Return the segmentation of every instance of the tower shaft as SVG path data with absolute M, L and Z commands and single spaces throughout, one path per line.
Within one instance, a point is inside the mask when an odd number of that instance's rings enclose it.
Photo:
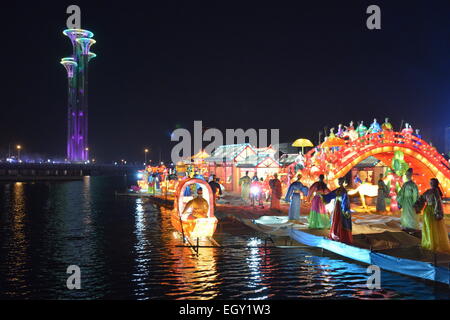
M 77 111 L 76 99 L 77 93 L 77 85 L 76 72 L 73 77 L 69 78 L 69 82 L 68 115 L 68 121 L 67 144 L 67 156 L 68 160 L 72 161 L 75 157 L 76 153 L 74 140 L 75 134 L 77 131 L 77 124 L 75 120 Z

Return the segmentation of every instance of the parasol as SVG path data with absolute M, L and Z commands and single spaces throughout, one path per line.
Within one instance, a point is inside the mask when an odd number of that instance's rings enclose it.
M 193 156 L 192 155 L 192 159 L 200 159 L 202 160 L 207 158 L 211 156 L 203 150 L 202 150 L 199 152 Z
M 327 148 L 335 147 L 339 147 L 346 146 L 346 144 L 345 140 L 342 139 L 337 137 L 330 137 L 332 138 L 328 138 L 322 145 L 322 147 L 329 147 Z
M 310 140 L 302 138 L 295 140 L 293 144 L 291 145 L 294 147 L 301 147 L 302 149 L 302 153 L 304 153 L 304 147 L 312 147 L 314 146 Z

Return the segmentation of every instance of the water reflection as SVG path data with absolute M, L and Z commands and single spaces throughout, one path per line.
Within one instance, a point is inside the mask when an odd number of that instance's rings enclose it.
M 5 247 L 9 249 L 8 254 L 4 256 L 6 262 L 1 271 L 5 273 L 7 281 L 5 287 L 20 287 L 25 289 L 25 292 L 28 288 L 28 284 L 26 280 L 26 260 L 28 248 L 28 243 L 25 230 L 26 205 L 24 199 L 24 184 L 19 182 L 17 183 L 5 186 L 5 194 L 6 196 L 4 209 L 8 214 L 3 222 L 7 225 L 9 225 L 9 231 L 5 236 L 6 240 Z
M 83 205 L 82 203 L 83 210 L 82 210 L 84 217 L 83 221 L 86 229 L 87 230 L 89 226 L 90 226 L 92 222 L 91 217 L 92 211 L 91 202 L 92 204 L 91 193 L 91 179 L 89 176 L 85 176 L 83 180 L 83 189 L 82 193 Z
M 195 295 L 196 299 L 203 300 L 216 298 L 218 294 L 218 287 L 220 284 L 217 280 L 217 274 L 214 248 L 201 248 L 197 255 L 185 251 L 193 250 L 183 248 L 183 252 L 177 256 L 172 268 L 174 272 L 177 276 L 178 284 L 183 291 L 191 295 Z M 191 297 L 181 296 L 180 299 L 189 298 Z M 174 294 L 179 296 L 179 293 Z
M 215 237 L 225 248 L 201 248 L 198 256 L 189 248 L 183 247 L 179 236 L 175 236 L 170 219 L 171 212 L 150 203 L 145 199 L 114 197 L 114 191 L 126 187 L 125 182 L 120 178 L 93 178 L 75 182 L 44 184 L 1 184 L 0 204 L 0 298 L 85 299 L 270 299 L 328 298 L 335 299 L 437 298 L 448 299 L 448 288 L 436 287 L 432 284 L 382 271 L 382 290 L 367 290 L 366 283 L 368 276 L 366 267 L 317 250 L 264 248 L 264 244 L 259 236 L 246 229 L 240 233 L 236 232 L 240 224 L 221 225 Z M 82 291 L 69 291 L 65 286 L 67 277 L 66 270 L 70 264 L 80 265 L 82 272 Z M 230 249 L 229 245 L 241 247 Z
M 133 282 L 140 283 L 145 282 L 148 275 L 150 271 L 149 268 L 151 261 L 150 256 L 152 249 L 149 244 L 149 241 L 146 236 L 146 230 L 149 226 L 148 222 L 145 218 L 145 211 L 143 201 L 142 199 L 136 199 L 135 214 L 135 224 L 136 242 L 134 246 L 134 251 L 136 255 L 135 262 L 135 270 L 133 274 Z M 134 291 L 139 300 L 147 295 L 150 289 L 143 286 L 137 286 Z
M 270 257 L 270 252 L 266 252 L 271 249 L 266 249 L 262 248 L 263 244 L 262 240 L 258 238 L 253 237 L 249 239 L 247 244 L 248 248 L 248 255 L 246 259 L 250 275 L 246 290 L 241 293 L 244 294 L 258 294 L 262 292 L 266 292 L 270 289 L 264 284 L 270 282 L 269 275 L 265 276 L 264 273 L 268 273 L 268 270 L 270 270 L 270 260 L 268 264 L 266 260 L 268 253 Z M 257 297 L 253 297 L 252 299 L 266 299 L 269 297 L 264 294 Z
M 171 210 L 160 208 L 163 217 L 162 222 L 163 230 L 165 230 L 169 243 L 169 261 L 171 261 L 171 271 L 175 280 L 176 290 L 171 289 L 167 294 L 168 297 L 172 297 L 176 299 L 183 299 L 195 297 L 195 299 L 203 300 L 212 299 L 218 296 L 220 284 L 216 267 L 217 263 L 216 258 L 216 248 L 210 248 L 202 247 L 197 253 L 192 249 L 183 244 L 182 238 L 178 233 L 173 231 L 170 221 Z M 161 282 L 165 285 L 171 285 L 171 282 Z

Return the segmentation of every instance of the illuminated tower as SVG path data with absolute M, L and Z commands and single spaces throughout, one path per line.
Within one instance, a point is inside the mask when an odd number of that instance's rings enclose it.
M 92 32 L 80 29 L 67 29 L 62 33 L 71 39 L 73 50 L 72 57 L 62 59 L 61 63 L 66 68 L 68 77 L 68 124 L 67 147 L 67 160 L 73 162 L 83 162 L 89 160 L 88 135 L 88 65 L 90 60 L 96 56 L 94 53 L 90 52 L 90 47 L 95 43 Z
M 76 101 L 76 90 L 77 86 L 76 79 L 76 74 L 77 62 L 71 57 L 61 59 L 61 64 L 66 68 L 68 77 L 68 112 L 67 117 L 68 122 L 67 147 L 67 156 L 68 160 L 72 160 L 72 155 L 75 155 L 75 150 L 76 144 L 72 142 L 72 138 L 78 130 L 76 126 L 78 121 L 73 121 L 72 119 L 76 118 L 76 108 L 77 110 Z

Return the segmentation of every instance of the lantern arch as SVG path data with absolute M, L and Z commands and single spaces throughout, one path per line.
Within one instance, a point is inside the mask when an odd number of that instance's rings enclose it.
M 328 179 L 333 188 L 335 187 L 337 179 L 346 175 L 352 168 L 365 159 L 372 156 L 378 159 L 390 167 L 393 158 L 396 151 L 401 151 L 404 155 L 404 159 L 415 172 L 414 178 L 421 192 L 423 192 L 429 187 L 429 179 L 436 178 L 440 181 L 442 191 L 446 197 L 450 197 L 450 165 L 438 151 L 426 142 L 414 136 L 402 133 L 394 132 L 380 132 L 361 137 L 354 141 L 347 141 L 345 146 L 338 148 L 322 150 L 320 145 L 318 149 L 311 150 L 306 156 L 307 159 L 304 173 L 310 176 L 321 172 L 316 167 L 328 168 Z

